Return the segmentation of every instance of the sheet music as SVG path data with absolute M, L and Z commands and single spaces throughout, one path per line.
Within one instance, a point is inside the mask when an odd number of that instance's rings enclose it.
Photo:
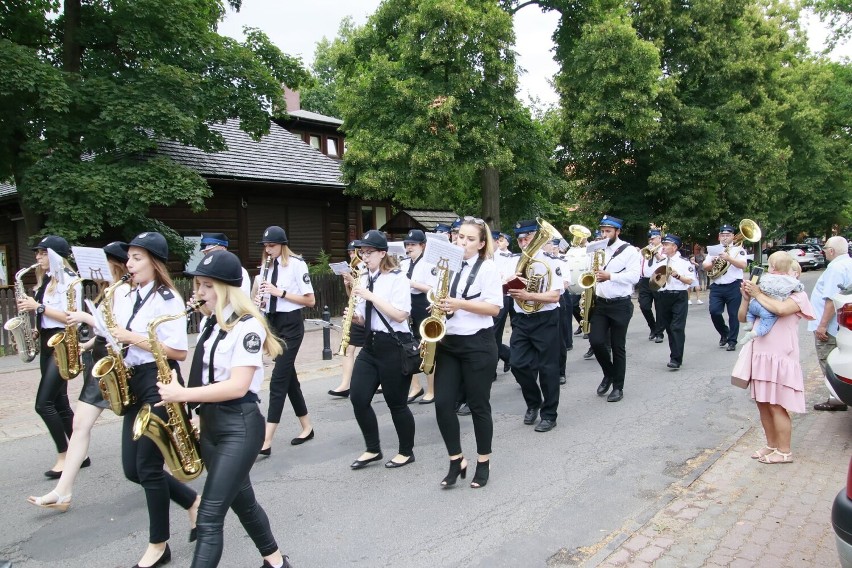
M 442 258 L 448 260 L 448 267 L 451 272 L 456 272 L 460 270 L 463 257 L 464 249 L 451 243 L 447 240 L 437 237 L 431 235 L 427 235 L 427 241 L 425 250 L 423 254 L 426 262 L 436 266 Z
M 351 273 L 351 269 L 350 264 L 344 261 L 340 261 L 342 262 L 330 263 L 329 262 L 329 266 L 335 275 L 342 275 Z
M 606 248 L 608 241 L 604 239 L 602 240 L 594 241 L 588 244 L 585 249 L 586 254 L 591 254 L 598 250 L 602 250 Z
M 433 233 L 425 233 L 427 239 L 432 238 L 436 238 L 449 242 L 449 235 L 446 233 L 437 233 L 431 232 Z
M 91 314 L 92 314 L 95 320 L 95 326 L 106 339 L 108 344 L 118 353 L 122 350 L 119 345 L 108 329 L 104 320 L 101 312 L 90 299 L 85 299 L 84 301 Z
M 193 236 L 186 236 L 182 239 L 187 243 L 192 245 L 192 251 L 188 259 L 185 264 L 185 271 L 190 272 L 194 271 L 197 267 L 200 261 L 204 258 L 205 254 L 202 252 L 201 241 L 201 237 Z
M 719 244 L 717 245 L 708 245 L 707 250 L 709 256 L 717 256 L 721 254 L 725 249 L 724 245 Z
M 388 243 L 388 254 L 395 255 L 400 258 L 404 258 L 407 256 L 405 248 L 404 242 L 400 241 L 393 241 Z
M 105 253 L 102 248 L 86 247 L 81 247 L 73 246 L 72 250 L 78 269 L 80 276 L 85 279 L 103 281 L 109 283 L 113 283 L 112 273 Z
M 48 248 L 47 251 L 49 259 L 49 271 L 51 275 L 59 285 L 66 285 L 66 279 L 64 259 L 52 249 Z

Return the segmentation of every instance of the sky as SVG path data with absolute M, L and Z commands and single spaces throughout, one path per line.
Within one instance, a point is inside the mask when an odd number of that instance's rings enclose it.
M 330 40 L 336 37 L 340 21 L 346 16 L 351 16 L 357 25 L 363 25 L 382 0 L 319 0 L 301 1 L 269 0 L 245 0 L 239 13 L 230 10 L 219 30 L 222 34 L 242 40 L 242 26 L 259 27 L 284 53 L 301 56 L 305 66 L 311 66 L 316 42 L 325 37 Z M 544 13 L 533 4 L 520 10 L 515 16 L 517 62 L 521 69 L 519 98 L 526 102 L 532 97 L 539 99 L 542 105 L 557 104 L 558 98 L 551 85 L 551 79 L 559 69 L 553 58 L 552 35 L 558 22 L 557 12 Z M 827 33 L 816 17 L 811 17 L 807 22 L 810 48 L 815 51 L 821 50 Z M 832 54 L 833 58 L 852 57 L 852 43 L 848 43 Z

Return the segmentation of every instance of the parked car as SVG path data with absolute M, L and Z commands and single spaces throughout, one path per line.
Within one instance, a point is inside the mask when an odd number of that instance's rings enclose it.
M 806 244 L 782 244 L 763 250 L 763 266 L 768 268 L 768 257 L 775 252 L 782 250 L 790 253 L 798 261 L 801 266 L 803 271 L 822 268 L 825 266 L 825 259 L 824 254 L 818 245 Z
M 847 484 L 838 494 L 833 503 L 831 516 L 833 528 L 835 532 L 835 541 L 839 556 L 841 568 L 852 568 L 852 460 L 850 460 L 850 465 L 847 474 Z
M 852 404 L 852 285 L 834 295 L 832 300 L 836 309 L 839 328 L 837 336 L 837 346 L 828 356 L 825 372 L 827 385 L 831 393 L 846 404 Z M 842 568 L 852 568 L 852 460 L 847 475 L 847 485 L 837 496 L 832 507 L 832 523 L 835 533 L 835 540 Z

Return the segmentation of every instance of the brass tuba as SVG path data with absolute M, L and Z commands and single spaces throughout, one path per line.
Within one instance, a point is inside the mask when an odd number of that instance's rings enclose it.
M 13 318 L 9 319 L 4 325 L 4 329 L 9 332 L 15 344 L 18 354 L 22 361 L 27 362 L 33 361 L 40 351 L 40 346 L 34 333 L 31 322 L 29 313 L 24 311 Z M 16 300 L 21 300 L 27 298 L 27 294 L 22 281 L 23 275 L 40 265 L 36 263 L 28 267 L 20 270 L 14 275 L 15 285 L 15 294 Z
M 356 304 L 359 298 L 354 292 L 360 285 L 361 271 L 357 268 L 362 261 L 356 250 L 355 255 L 350 263 L 351 273 L 354 280 L 350 293 L 346 313 L 341 324 L 341 342 L 337 354 L 344 357 L 350 341 L 350 334 L 351 326 Z
M 438 276 L 438 283 L 436 289 L 429 290 L 427 296 L 431 305 L 430 315 L 421 322 L 419 329 L 421 340 L 421 361 L 420 370 L 429 376 L 434 370 L 437 344 L 444 336 L 446 332 L 446 313 L 438 307 L 441 301 L 449 295 L 449 276 L 448 259 L 441 258 L 436 265 Z
M 590 237 L 592 233 L 587 227 L 577 224 L 573 224 L 569 226 L 569 233 L 573 236 L 572 242 L 572 246 L 577 247 L 582 246 L 582 242 Z
M 744 241 L 748 241 L 754 243 L 760 241 L 762 235 L 762 231 L 756 222 L 747 218 L 743 218 L 739 224 L 739 232 L 734 236 L 732 244 L 725 246 L 725 252 L 728 252 L 731 246 L 738 246 Z M 718 257 L 716 257 L 707 273 L 709 280 L 715 280 L 725 274 L 730 266 L 730 263 Z
M 60 376 L 64 380 L 70 380 L 78 376 L 82 368 L 78 329 L 75 324 L 66 324 L 64 331 L 54 334 L 48 341 L 47 346 L 54 350 L 54 356 Z M 84 280 L 78 277 L 69 283 L 66 293 L 66 312 L 76 311 L 76 293 L 75 286 Z
M 203 472 L 203 463 L 200 453 L 198 430 L 191 424 L 186 408 L 183 403 L 165 403 L 169 422 L 164 422 L 161 418 L 153 413 L 151 405 L 146 402 L 139 411 L 133 423 L 133 440 L 138 440 L 144 435 L 150 438 L 160 450 L 166 464 L 174 477 L 180 481 L 187 482 L 196 478 Z M 161 316 L 152 320 L 147 326 L 148 338 L 157 368 L 158 382 L 167 383 L 171 381 L 171 370 L 163 346 L 156 337 L 156 328 L 163 323 L 174 320 L 184 318 L 199 308 L 205 301 L 195 301 L 186 310 L 177 314 Z
M 107 343 L 107 356 L 102 358 L 95 363 L 92 373 L 93 377 L 98 380 L 102 395 L 116 415 L 121 416 L 125 414 L 127 409 L 134 401 L 129 385 L 131 373 L 124 362 L 121 352 L 114 349 L 111 344 Z M 131 274 L 125 274 L 116 282 L 107 287 L 104 291 L 101 304 L 104 321 L 108 330 L 111 330 L 117 326 L 113 311 L 112 299 L 116 289 L 130 278 Z
M 552 271 L 547 263 L 533 258 L 546 243 L 556 238 L 562 238 L 561 234 L 550 224 L 541 218 L 535 218 L 539 227 L 533 239 L 521 253 L 522 256 L 515 271 L 527 280 L 526 291 L 532 293 L 546 292 L 549 288 L 552 280 Z M 543 307 L 544 303 L 529 300 L 523 301 L 515 301 L 525 313 L 536 313 Z M 545 270 L 541 273 L 536 273 L 535 264 L 542 264 Z

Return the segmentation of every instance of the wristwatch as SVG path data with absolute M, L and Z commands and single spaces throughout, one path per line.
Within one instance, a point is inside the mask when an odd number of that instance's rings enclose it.
M 287 291 L 286 290 L 282 290 L 281 298 L 285 298 L 287 293 Z
M 45 305 L 43 304 L 39 304 L 39 306 L 35 309 L 37 315 L 40 315 L 44 314 L 45 310 Z

